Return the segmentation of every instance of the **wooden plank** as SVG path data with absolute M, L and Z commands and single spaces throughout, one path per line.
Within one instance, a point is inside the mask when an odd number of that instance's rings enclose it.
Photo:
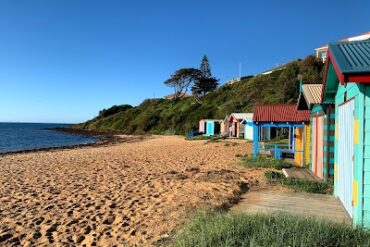
M 278 191 L 260 190 L 258 191 L 250 191 L 243 196 L 241 201 L 231 209 L 231 211 L 253 213 L 262 213 L 281 212 L 296 215 L 315 217 L 337 222 L 346 222 L 351 223 L 351 221 L 339 200 L 330 195 L 325 195 L 305 193 L 286 192 Z

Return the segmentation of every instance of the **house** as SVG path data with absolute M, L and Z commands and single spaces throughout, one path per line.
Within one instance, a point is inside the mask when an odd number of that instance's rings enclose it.
M 201 119 L 199 122 L 199 132 L 204 134 L 205 135 L 209 136 L 218 135 L 221 133 L 221 124 L 222 120 L 218 119 Z
M 242 123 L 244 118 L 250 118 L 250 117 L 252 113 L 233 113 L 229 116 L 228 120 L 229 126 L 229 136 L 237 138 L 244 137 L 244 124 Z
M 340 42 L 347 42 L 358 41 L 369 40 L 370 38 L 370 31 L 368 32 L 362 33 L 362 34 L 350 37 L 345 38 L 340 40 Z M 319 58 L 325 63 L 327 56 L 328 45 L 324 45 L 320 47 L 315 49 L 316 53 L 316 57 Z
M 339 198 L 349 215 L 353 220 L 355 226 L 370 228 L 370 40 L 366 41 L 342 42 L 332 43 L 328 45 L 328 54 L 324 76 L 322 95 L 322 103 L 329 103 L 334 104 L 335 112 L 335 130 L 334 153 L 334 195 Z
M 256 105 L 253 110 L 254 138 L 253 137 L 254 145 L 254 156 L 258 155 L 261 150 L 273 152 L 276 158 L 281 158 L 283 154 L 288 156 L 292 156 L 296 163 L 303 166 L 305 163 L 304 157 L 305 153 L 305 146 L 307 141 L 304 134 L 307 132 L 307 127 L 310 115 L 310 110 L 297 110 L 296 104 L 270 104 L 268 105 Z M 260 145 L 258 136 L 259 130 L 261 127 L 278 128 L 282 128 L 288 131 L 288 144 L 271 144 L 273 145 L 264 144 L 262 148 Z
M 325 180 L 334 176 L 334 141 L 335 119 L 334 104 L 326 103 L 321 103 L 322 84 L 303 84 L 297 105 L 297 110 L 310 110 L 311 112 L 309 129 L 306 133 L 307 140 L 311 140 L 311 145 L 306 145 L 306 160 L 309 165 L 309 169 L 318 177 Z

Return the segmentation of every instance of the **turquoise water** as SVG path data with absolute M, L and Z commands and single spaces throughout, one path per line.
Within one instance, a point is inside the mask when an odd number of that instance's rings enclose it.
M 66 146 L 70 146 L 95 142 L 98 139 L 94 137 L 89 137 L 61 132 L 53 130 L 51 130 L 52 128 L 63 127 L 67 127 L 67 124 L 50 124 L 28 123 L 0 123 L 0 153 L 28 150 L 43 148 L 57 147 Z

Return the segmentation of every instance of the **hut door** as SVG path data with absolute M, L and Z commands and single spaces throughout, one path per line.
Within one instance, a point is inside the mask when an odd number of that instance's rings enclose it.
M 351 100 L 339 106 L 338 113 L 338 144 L 337 157 L 338 191 L 338 196 L 350 216 L 353 217 L 353 208 L 352 204 L 353 196 L 353 173 L 354 151 L 354 100 Z
M 236 122 L 234 122 L 234 131 L 233 135 L 234 137 L 238 137 L 239 132 L 238 127 L 238 123 Z
M 312 168 L 314 172 L 319 178 L 323 179 L 323 160 L 324 156 L 323 152 L 324 146 L 324 116 L 313 117 L 313 142 L 312 163 Z
M 208 121 L 207 124 L 207 135 L 214 135 L 214 122 Z

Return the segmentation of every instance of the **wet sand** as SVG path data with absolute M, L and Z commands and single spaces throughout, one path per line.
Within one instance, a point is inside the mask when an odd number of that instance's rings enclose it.
M 188 216 L 199 209 L 227 207 L 236 200 L 243 189 L 256 183 L 262 171 L 244 170 L 237 166 L 238 160 L 234 155 L 250 153 L 253 145 L 237 140 L 235 145 L 227 145 L 223 142 L 206 144 L 205 141 L 187 141 L 182 137 L 171 137 L 157 136 L 134 142 L 113 144 L 106 146 L 81 148 L 69 150 L 53 150 L 0 156 L 0 246 L 121 246 L 125 244 L 129 246 L 153 246 L 165 242 L 174 232 L 177 226 L 185 221 Z

